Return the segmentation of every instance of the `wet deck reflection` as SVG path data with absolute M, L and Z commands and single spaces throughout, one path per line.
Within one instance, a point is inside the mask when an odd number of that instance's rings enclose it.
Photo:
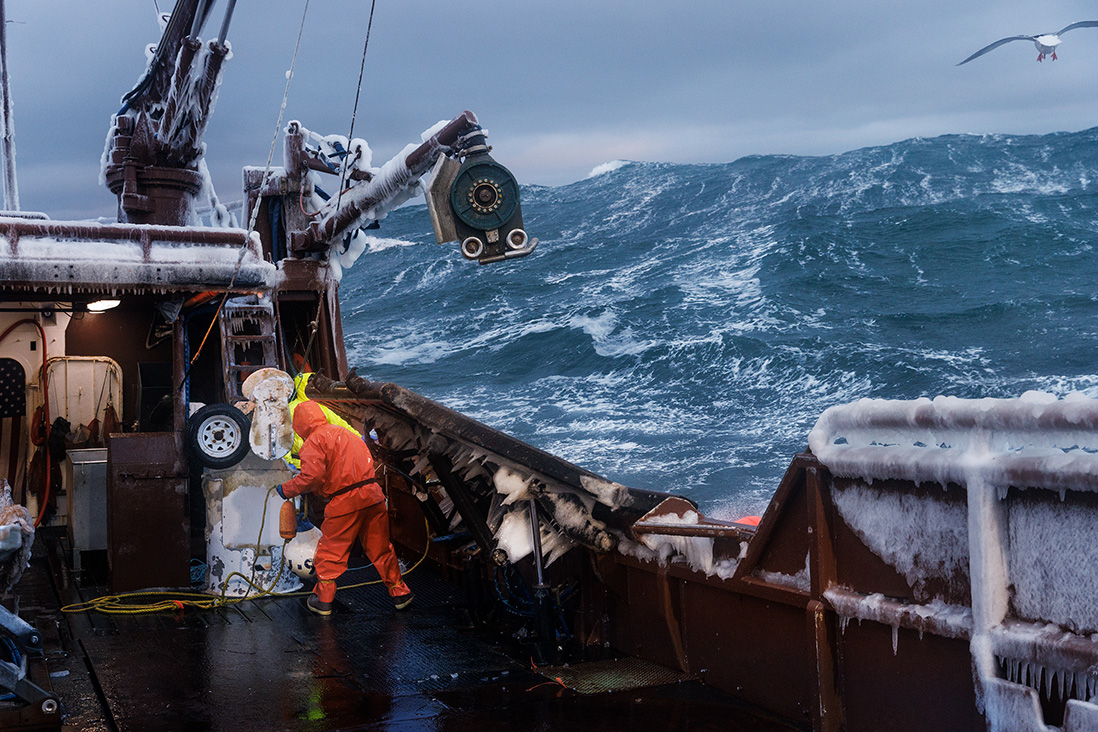
M 341 591 L 331 618 L 310 615 L 300 598 L 268 599 L 214 611 L 127 617 L 97 615 L 61 616 L 58 605 L 105 589 L 73 577 L 63 563 L 63 547 L 53 546 L 52 563 L 40 552 L 31 565 L 36 577 L 18 588 L 47 638 L 47 661 L 65 708 L 65 730 L 139 732 L 154 730 L 314 731 L 327 730 L 419 730 L 458 731 L 656 729 L 770 732 L 791 729 L 750 711 L 734 699 L 689 680 L 666 684 L 667 677 L 651 676 L 658 685 L 636 688 L 638 676 L 615 672 L 613 661 L 590 666 L 592 672 L 620 679 L 588 694 L 599 685 L 581 684 L 586 667 L 580 663 L 567 668 L 571 689 L 536 671 L 509 640 L 457 628 L 456 590 L 425 570 L 407 578 L 418 595 L 413 610 L 396 614 L 383 590 L 377 586 Z M 40 578 L 56 572 L 57 592 Z M 351 577 L 359 582 L 369 578 L 369 567 Z

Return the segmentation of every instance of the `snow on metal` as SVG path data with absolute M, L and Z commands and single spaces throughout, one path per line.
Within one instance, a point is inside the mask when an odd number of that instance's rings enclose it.
M 865 399 L 826 410 L 808 437 L 811 450 L 833 475 L 854 480 L 853 487 L 836 491 L 836 506 L 845 520 L 872 550 L 899 570 L 916 591 L 931 575 L 967 571 L 971 590 L 971 651 L 977 678 L 978 703 L 992 730 L 1046 730 L 1036 695 L 1042 684 L 1067 684 L 1081 700 L 1074 703 L 1076 718 L 1098 712 L 1090 700 L 1092 670 L 1098 666 L 1098 634 L 1098 615 L 1092 599 L 1098 595 L 1098 578 L 1086 570 L 1097 562 L 1098 509 L 1080 497 L 1098 491 L 1098 401 L 1076 393 L 1061 400 L 1050 394 L 1028 392 L 1018 399 L 961 399 L 949 397 L 903 401 Z M 964 488 L 966 501 L 955 506 L 910 494 L 888 496 L 890 488 L 871 485 L 885 479 Z M 828 596 L 841 613 L 891 618 L 894 629 L 908 611 L 883 604 Z
M 183 288 L 227 286 L 232 281 L 239 287 L 271 287 L 279 280 L 275 266 L 263 260 L 258 237 L 238 229 L 218 229 L 199 227 L 164 227 L 144 225 L 25 220 L 0 217 L 0 286 L 22 286 L 34 284 L 59 291 L 87 290 L 119 292 L 137 288 L 165 291 Z

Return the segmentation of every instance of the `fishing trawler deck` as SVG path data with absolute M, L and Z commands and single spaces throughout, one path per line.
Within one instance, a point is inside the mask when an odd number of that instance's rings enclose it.
M 308 613 L 300 597 L 266 598 L 207 611 L 193 610 L 137 615 L 62 612 L 61 607 L 107 594 L 101 559 L 86 554 L 83 570 L 73 570 L 67 537 L 54 530 L 42 530 L 30 566 L 19 587 L 20 612 L 44 634 L 44 668 L 39 670 L 62 701 L 62 729 L 73 732 L 145 730 L 492 730 L 496 729 L 589 730 L 636 728 L 782 732 L 795 729 L 679 671 L 634 658 L 614 656 L 568 665 L 536 666 L 520 642 L 487 629 L 464 629 L 460 589 L 424 565 L 408 575 L 417 597 L 412 610 L 395 613 L 385 591 L 375 584 L 340 591 L 332 617 L 320 618 Z M 361 559 L 340 584 L 359 584 L 378 577 Z

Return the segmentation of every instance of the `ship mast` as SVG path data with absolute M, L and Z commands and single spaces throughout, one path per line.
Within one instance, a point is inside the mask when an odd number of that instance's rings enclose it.
M 0 107 L 2 107 L 2 136 L 0 140 L 0 165 L 2 165 L 4 184 L 4 209 L 10 211 L 19 211 L 18 189 L 16 180 L 15 157 L 14 127 L 7 55 L 6 15 L 4 0 L 0 0 Z

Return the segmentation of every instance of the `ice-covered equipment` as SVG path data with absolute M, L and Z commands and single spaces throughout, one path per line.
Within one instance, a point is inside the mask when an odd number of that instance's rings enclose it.
M 242 384 L 242 395 L 254 403 L 249 438 L 251 450 L 258 456 L 265 459 L 279 459 L 288 454 L 294 441 L 288 404 L 294 389 L 293 379 L 286 372 L 273 368 L 265 368 L 252 373 Z
M 379 168 L 369 168 L 370 151 L 364 141 L 317 135 L 294 120 L 288 126 L 285 139 L 285 176 L 302 190 L 301 199 L 318 206 L 306 230 L 291 233 L 289 249 L 297 256 L 328 251 L 329 262 L 336 261 L 342 267 L 349 266 L 346 254 L 363 249 L 355 240 L 361 227 L 370 226 L 413 196 L 424 190 L 438 243 L 460 242 L 462 255 L 483 264 L 523 257 L 533 252 L 538 243 L 523 231 L 519 186 L 511 172 L 490 157 L 485 132 L 472 112 L 466 111 L 449 122 L 442 122 L 423 133 L 421 145 L 410 145 Z M 316 173 L 339 175 L 341 193 L 325 201 L 316 187 Z

